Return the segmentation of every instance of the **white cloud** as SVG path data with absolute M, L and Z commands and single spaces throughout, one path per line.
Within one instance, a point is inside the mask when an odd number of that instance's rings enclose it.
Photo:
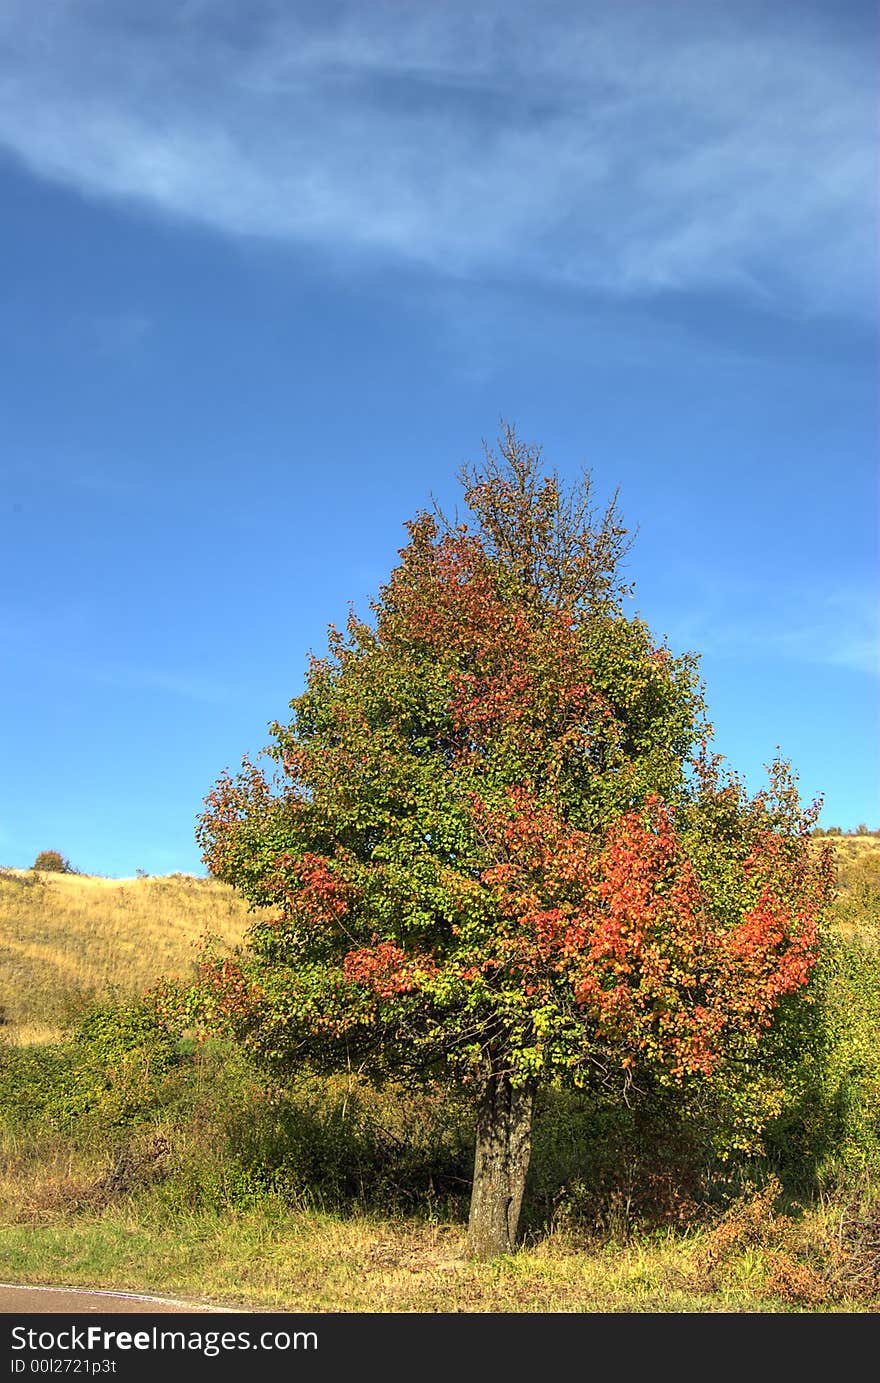
M 667 4 L 489 3 L 296 5 L 199 0 L 181 6 L 161 0 L 68 0 L 42 10 L 11 0 L 0 17 L 0 144 L 36 173 L 93 195 L 130 201 L 228 233 L 402 256 L 457 275 L 525 273 L 621 295 L 708 288 L 746 292 L 784 310 L 875 313 L 875 77 L 872 57 L 830 9 L 816 20 L 802 4 L 728 6 L 685 0 Z

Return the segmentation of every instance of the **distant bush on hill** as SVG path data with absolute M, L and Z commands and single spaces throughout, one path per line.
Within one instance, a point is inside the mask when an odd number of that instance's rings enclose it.
M 57 850 L 44 850 L 38 854 L 33 865 L 33 869 L 53 872 L 68 873 L 74 873 L 69 861 Z

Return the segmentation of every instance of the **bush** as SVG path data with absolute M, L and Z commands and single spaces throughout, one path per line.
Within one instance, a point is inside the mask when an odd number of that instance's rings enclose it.
M 785 1098 L 764 1136 L 765 1163 L 779 1176 L 786 1190 L 799 1198 L 841 1193 L 878 1180 L 880 1171 L 880 950 L 864 936 L 832 935 L 826 938 L 822 963 L 815 985 L 817 1016 L 816 1040 L 803 1046 L 798 1067 L 786 1083 Z
M 145 1122 L 165 1102 L 168 1073 L 180 1059 L 177 1044 L 160 1025 L 149 1005 L 138 999 L 126 1003 L 89 1008 L 65 1041 L 51 1046 L 0 1047 L 0 1124 L 11 1131 L 54 1130 L 89 1145 L 108 1131 Z
M 52 872 L 69 873 L 74 872 L 68 860 L 57 850 L 44 850 L 38 854 L 33 865 L 33 869 Z
M 60 1146 L 100 1177 L 91 1190 L 123 1195 L 161 1183 L 161 1201 L 169 1210 L 237 1209 L 273 1198 L 285 1205 L 434 1213 L 441 1207 L 461 1215 L 473 1161 L 471 1121 L 461 1103 L 436 1086 L 415 1092 L 347 1076 L 327 1076 L 299 1066 L 285 1081 L 270 1082 L 241 1049 L 221 1040 L 198 1042 L 170 1032 L 147 999 L 91 1007 L 60 1044 L 26 1047 L 0 1046 L 0 1131 L 20 1153 L 26 1145 L 37 1160 Z M 160 1139 L 162 1158 L 152 1158 Z

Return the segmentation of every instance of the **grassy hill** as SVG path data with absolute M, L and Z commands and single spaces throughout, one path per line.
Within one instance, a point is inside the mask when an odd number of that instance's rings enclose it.
M 231 946 L 240 940 L 249 922 L 246 906 L 229 886 L 212 879 L 176 874 L 166 877 L 111 879 L 45 871 L 0 869 L 0 1018 L 7 1038 L 19 1044 L 54 1041 L 69 1020 L 88 1003 L 105 995 L 138 992 L 162 975 L 185 975 L 191 967 L 201 938 L 210 933 Z

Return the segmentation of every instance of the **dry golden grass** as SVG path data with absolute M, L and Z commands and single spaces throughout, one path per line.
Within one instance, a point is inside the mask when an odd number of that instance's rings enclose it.
M 857 836 L 818 835 L 811 838 L 819 845 L 831 844 L 839 867 L 845 870 L 850 863 L 874 856 L 880 861 L 880 836 L 867 835 Z
M 211 933 L 230 947 L 240 941 L 251 919 L 245 905 L 231 887 L 212 879 L 183 875 L 129 879 L 111 879 L 28 870 L 1 870 L 0 875 L 0 1012 L 5 1018 L 5 1035 L 15 1043 L 53 1041 L 79 1008 L 104 994 L 138 992 L 163 975 L 185 975 L 190 971 L 201 939 Z

